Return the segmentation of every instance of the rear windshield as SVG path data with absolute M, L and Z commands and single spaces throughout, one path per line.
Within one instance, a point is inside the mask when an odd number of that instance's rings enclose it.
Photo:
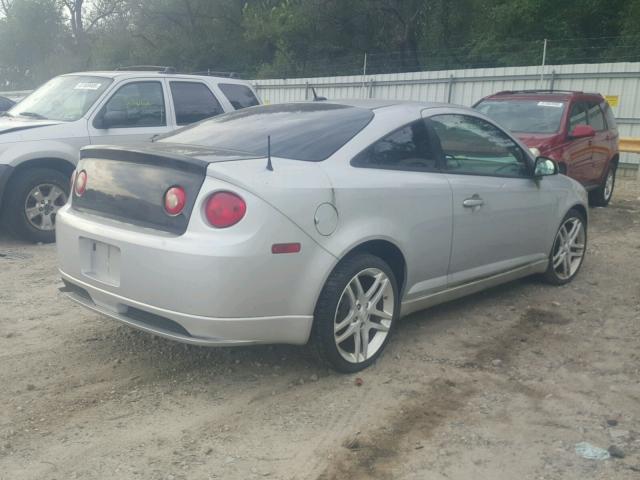
M 163 137 L 157 141 L 205 146 L 244 152 L 259 156 L 267 156 L 267 137 L 271 135 L 271 155 L 278 157 L 307 161 L 321 161 L 329 157 L 344 145 L 368 124 L 374 115 L 371 110 L 341 105 L 322 103 L 301 103 L 259 106 L 219 116 L 182 129 Z
M 551 99 L 547 101 L 515 99 L 511 100 L 485 100 L 474 107 L 511 131 L 521 133 L 554 133 L 560 131 L 561 121 L 565 107 L 565 102 Z

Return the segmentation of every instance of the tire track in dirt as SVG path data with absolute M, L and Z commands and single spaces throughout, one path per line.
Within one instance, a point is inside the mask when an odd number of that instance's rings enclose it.
M 509 368 L 525 350 L 536 347 L 543 341 L 548 342 L 562 338 L 546 327 L 567 325 L 572 321 L 557 312 L 536 308 L 530 308 L 521 314 L 517 321 L 484 342 L 468 361 L 459 366 L 449 366 L 453 369 L 457 369 L 455 382 L 445 377 L 436 378 L 414 391 L 410 398 L 398 405 L 397 414 L 387 417 L 380 426 L 352 436 L 334 456 L 335 460 L 318 476 L 316 480 L 369 479 L 390 480 L 396 477 L 395 468 L 401 464 L 403 454 L 414 449 L 408 438 L 418 436 L 423 440 L 429 440 L 440 426 L 460 413 L 471 399 L 478 394 L 475 376 L 497 373 L 505 375 Z M 542 393 L 512 378 L 507 378 L 504 382 L 500 381 L 504 388 L 523 395 L 531 399 L 535 406 L 545 397 Z M 499 371 L 490 363 L 499 358 L 502 366 Z

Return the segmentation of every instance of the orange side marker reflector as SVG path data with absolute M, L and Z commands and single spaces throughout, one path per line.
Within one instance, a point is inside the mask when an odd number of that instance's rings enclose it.
M 282 243 L 280 244 L 273 244 L 271 250 L 273 254 L 278 254 L 297 253 L 301 251 L 301 243 Z

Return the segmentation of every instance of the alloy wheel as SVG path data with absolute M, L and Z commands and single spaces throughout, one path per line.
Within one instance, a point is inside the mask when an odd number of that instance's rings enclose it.
M 67 202 L 67 195 L 61 187 L 53 184 L 41 184 L 34 187 L 26 197 L 24 209 L 25 215 L 30 225 L 39 230 L 46 231 L 54 230 L 55 226 L 55 219 L 57 212 Z
M 383 345 L 386 338 L 389 334 L 394 316 L 395 302 L 393 287 L 390 280 L 384 272 L 377 268 L 368 268 L 361 271 L 350 280 L 344 289 L 339 300 L 334 319 L 334 338 L 339 354 L 350 363 L 361 363 L 374 356 Z
M 554 272 L 562 280 L 570 279 L 576 273 L 580 266 L 584 257 L 586 236 L 585 228 L 582 220 L 577 217 L 570 217 L 564 221 L 558 232 L 554 243 L 552 259 Z

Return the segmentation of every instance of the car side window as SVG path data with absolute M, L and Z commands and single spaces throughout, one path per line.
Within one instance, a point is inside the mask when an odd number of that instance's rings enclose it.
M 253 106 L 259 105 L 259 102 L 250 88 L 244 85 L 238 84 L 226 84 L 222 83 L 218 85 L 221 90 L 235 109 L 237 110 Z
M 170 86 L 176 117 L 176 121 L 178 125 L 186 125 L 211 117 L 224 113 L 224 111 L 217 99 L 208 87 L 202 83 L 196 82 L 171 81 Z
M 588 121 L 591 126 L 597 131 L 601 131 L 606 130 L 606 126 L 603 113 L 600 107 L 597 103 L 589 103 L 588 108 Z
M 568 130 L 570 134 L 577 125 L 588 125 L 586 108 L 584 104 L 580 102 L 573 104 L 570 111 L 569 120 L 569 126 Z
M 117 120 L 110 123 L 110 128 L 125 128 L 166 126 L 166 112 L 162 84 L 155 81 L 132 82 L 123 86 L 111 97 L 103 109 L 104 115 L 109 115 Z
M 424 120 L 419 120 L 398 129 L 372 144 L 352 160 L 352 165 L 356 167 L 404 170 L 432 171 L 437 169 L 439 152 L 436 143 L 430 134 Z
M 442 151 L 444 155 L 444 170 L 449 173 L 491 176 L 520 177 L 530 177 L 525 152 L 509 136 L 497 127 L 482 119 L 471 116 L 455 114 L 445 114 L 431 117 L 430 121 L 440 141 Z

